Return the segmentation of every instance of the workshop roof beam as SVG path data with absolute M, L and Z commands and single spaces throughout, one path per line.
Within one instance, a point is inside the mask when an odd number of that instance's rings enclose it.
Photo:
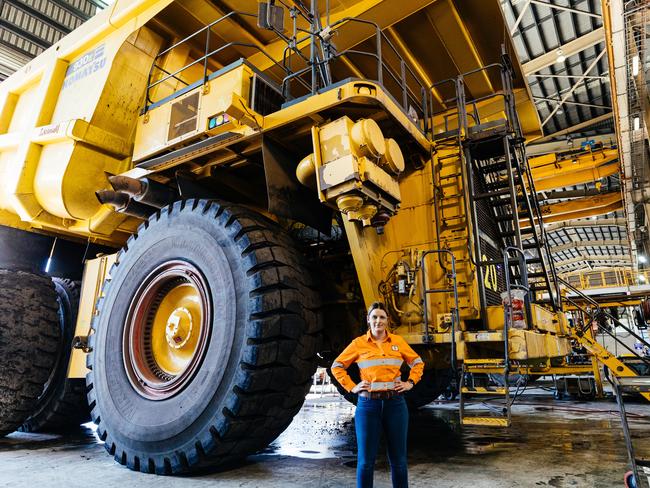
M 611 112 L 594 118 L 574 125 L 566 128 L 547 135 L 543 137 L 531 140 L 531 142 L 540 143 L 544 142 L 549 141 L 554 138 L 564 137 L 572 133 L 576 132 L 602 122 L 612 119 L 613 115 Z
M 580 228 L 586 228 L 613 227 L 626 228 L 626 218 L 607 218 L 605 219 L 599 219 L 595 221 L 586 220 L 582 219 L 570 220 L 562 222 L 554 223 L 544 226 L 547 234 L 561 230 Z
M 555 246 L 551 249 L 552 253 L 557 253 L 579 248 L 590 248 L 610 246 L 619 246 L 625 248 L 629 248 L 629 243 L 627 239 L 617 239 L 613 240 L 584 241 L 574 242 Z M 593 257 L 593 255 L 586 255 L 587 259 Z
M 606 54 L 606 50 L 603 50 L 592 62 L 588 67 L 583 74 L 568 92 L 564 95 L 556 106 L 546 118 L 542 123 L 542 127 L 546 125 L 553 116 L 568 99 L 584 80 L 586 75 L 588 75 L 598 64 L 602 57 Z
M 535 4 L 545 6 L 554 9 L 571 12 L 577 14 L 589 16 L 600 19 L 602 16 L 589 11 L 586 11 L 570 7 L 555 4 L 549 1 L 535 0 L 530 0 L 530 2 Z
M 522 65 L 522 70 L 525 76 L 529 76 L 543 69 L 553 65 L 557 62 L 557 49 L 561 49 L 563 54 L 567 58 L 599 43 L 604 41 L 605 29 L 601 27 L 571 41 L 561 45 L 557 48 L 527 62 Z

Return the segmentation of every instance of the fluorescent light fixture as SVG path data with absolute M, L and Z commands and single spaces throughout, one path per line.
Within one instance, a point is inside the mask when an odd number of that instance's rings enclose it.
M 561 63 L 565 61 L 566 58 L 561 48 L 558 48 L 556 52 L 557 56 L 556 61 L 557 63 Z
M 593 216 L 592 215 L 591 220 L 596 220 L 599 218 L 597 216 Z
M 45 273 L 48 273 L 51 265 L 52 259 L 50 256 L 47 260 L 45 268 Z
M 638 262 L 643 264 L 647 263 L 647 260 L 646 256 L 642 255 L 639 255 L 638 258 Z
M 640 129 L 640 119 L 637 115 L 633 120 L 633 130 L 636 131 Z
M 632 76 L 635 77 L 638 75 L 639 71 L 639 56 L 637 55 L 635 55 L 632 60 Z

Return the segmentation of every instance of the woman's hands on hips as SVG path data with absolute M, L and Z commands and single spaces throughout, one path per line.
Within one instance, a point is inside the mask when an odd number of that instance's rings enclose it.
M 361 391 L 369 391 L 371 386 L 370 382 L 363 380 L 357 384 L 351 391 L 351 393 L 355 393 L 356 394 L 360 392 Z
M 403 393 L 412 389 L 414 385 L 414 384 L 409 381 L 403 382 L 405 381 L 397 380 L 395 382 L 395 386 L 394 390 L 398 392 Z

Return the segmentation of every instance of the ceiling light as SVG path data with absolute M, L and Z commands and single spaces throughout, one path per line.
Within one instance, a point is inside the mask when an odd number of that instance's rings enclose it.
M 646 281 L 646 277 L 642 274 L 639 274 L 638 277 L 639 281 L 644 282 Z
M 558 48 L 556 52 L 557 56 L 556 61 L 557 63 L 561 63 L 565 61 L 566 58 L 561 48 Z
M 558 103 L 556 113 L 558 115 L 562 115 L 563 113 L 562 106 L 563 105 L 559 104 Z
M 593 216 L 592 215 L 591 220 L 596 220 L 599 218 L 597 216 Z
M 640 119 L 637 115 L 633 120 L 633 130 L 636 131 L 640 129 Z
M 638 75 L 639 71 L 639 56 L 637 55 L 635 55 L 632 60 L 632 76 L 635 77 Z
M 642 255 L 639 255 L 638 258 L 638 262 L 643 264 L 647 263 L 647 260 L 646 256 Z

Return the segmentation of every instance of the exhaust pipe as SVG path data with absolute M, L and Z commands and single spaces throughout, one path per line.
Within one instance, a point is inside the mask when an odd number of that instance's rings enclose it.
M 175 190 L 165 185 L 147 178 L 136 179 L 125 176 L 117 175 L 108 178 L 115 191 L 125 193 L 132 197 L 135 201 L 160 209 L 172 203 L 179 198 Z
M 134 200 L 126 193 L 110 190 L 100 190 L 95 193 L 100 203 L 111 205 L 117 212 L 145 220 L 158 209 Z

